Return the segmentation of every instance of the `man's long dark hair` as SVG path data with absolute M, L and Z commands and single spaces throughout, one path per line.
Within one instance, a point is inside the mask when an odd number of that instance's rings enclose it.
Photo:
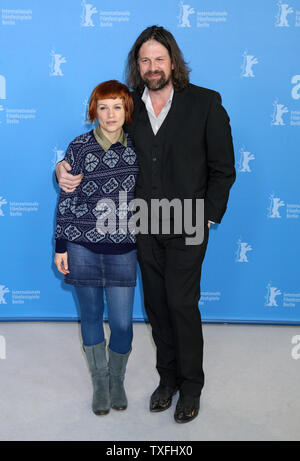
M 128 55 L 126 67 L 126 82 L 129 87 L 134 90 L 138 90 L 142 91 L 144 87 L 144 83 L 140 75 L 138 64 L 138 57 L 140 48 L 146 41 L 155 40 L 164 46 L 168 50 L 174 69 L 172 72 L 172 81 L 175 90 L 179 91 L 185 88 L 189 83 L 189 74 L 190 70 L 187 64 L 184 60 L 181 50 L 179 48 L 175 39 L 171 33 L 162 27 L 156 26 L 151 26 L 144 30 L 139 36 L 132 47 Z

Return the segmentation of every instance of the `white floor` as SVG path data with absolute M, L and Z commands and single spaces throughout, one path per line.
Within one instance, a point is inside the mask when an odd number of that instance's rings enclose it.
M 155 353 L 149 325 L 134 323 L 134 336 L 133 351 L 129 361 L 126 382 L 129 405 L 125 412 L 111 411 L 108 416 L 96 417 L 91 410 L 91 383 L 85 360 L 80 348 L 80 330 L 78 323 L 0 323 L 0 338 L 1 342 L 0 359 L 0 441 L 35 440 L 46 440 L 165 441 L 224 440 L 300 440 L 300 361 L 292 358 L 292 338 L 300 333 L 300 326 L 204 325 L 206 386 L 203 391 L 199 416 L 190 423 L 179 426 L 173 418 L 177 397 L 176 395 L 171 408 L 163 413 L 150 413 L 148 409 L 150 395 L 158 383 L 158 376 L 155 370 Z

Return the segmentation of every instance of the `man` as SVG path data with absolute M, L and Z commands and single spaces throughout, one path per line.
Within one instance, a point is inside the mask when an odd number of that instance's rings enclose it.
M 204 199 L 204 240 L 196 245 L 186 245 L 185 232 L 179 235 L 174 231 L 174 216 L 170 218 L 171 232 L 166 236 L 160 228 L 158 233 L 150 233 L 153 217 L 149 217 L 149 234 L 137 234 L 138 258 L 142 276 L 145 308 L 152 328 L 153 338 L 157 348 L 157 368 L 161 382 L 150 398 L 150 412 L 164 411 L 171 406 L 173 396 L 179 388 L 180 393 L 174 416 L 177 423 L 192 421 L 198 415 L 201 392 L 204 384 L 203 361 L 203 341 L 201 319 L 199 310 L 201 266 L 205 255 L 210 223 L 220 223 L 226 209 L 230 189 L 235 180 L 234 157 L 229 117 L 222 106 L 220 93 L 189 84 L 189 72 L 173 35 L 162 27 L 152 26 L 143 31 L 137 39 L 128 56 L 127 69 L 127 83 L 133 90 L 134 107 L 133 124 L 127 127 L 133 137 L 139 159 L 140 171 L 136 190 L 138 198 L 143 198 L 150 206 L 153 199 L 179 199 L 182 204 L 186 198 L 193 200 L 193 217 L 195 218 L 195 199 Z M 64 190 L 71 192 L 80 182 L 81 178 L 67 174 L 63 163 L 56 168 L 59 183 Z

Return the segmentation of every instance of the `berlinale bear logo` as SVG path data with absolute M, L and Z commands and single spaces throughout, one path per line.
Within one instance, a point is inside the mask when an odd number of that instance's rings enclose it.
M 284 126 L 285 124 L 283 119 L 283 115 L 287 113 L 288 113 L 288 108 L 284 105 L 278 102 L 278 100 L 277 98 L 273 104 L 273 106 L 274 108 L 272 116 L 272 120 L 271 124 L 274 126 Z
M 50 54 L 51 55 L 50 72 L 50 76 L 62 76 L 64 75 L 61 69 L 61 64 L 65 63 L 67 62 L 66 58 L 52 50 Z
M 270 198 L 270 205 L 268 209 L 268 217 L 271 218 L 281 218 L 281 216 L 279 212 L 279 208 L 284 206 L 285 204 L 279 197 L 275 197 L 273 193 L 269 198 Z
M 255 157 L 251 152 L 247 152 L 244 147 L 242 147 L 239 152 L 240 152 L 240 159 L 238 165 L 238 171 L 241 172 L 249 172 L 249 174 L 252 170 L 250 169 L 249 162 L 255 159 Z
M 280 290 L 277 287 L 271 286 L 270 282 L 267 286 L 267 294 L 265 297 L 266 301 L 265 306 L 272 307 L 278 307 L 278 306 L 276 298 L 280 295 L 282 294 Z
M 6 199 L 4 199 L 4 198 L 0 196 L 0 216 L 4 216 L 3 210 L 2 209 L 2 205 L 8 204 L 7 203 Z
M 244 77 L 248 78 L 249 77 L 255 77 L 252 67 L 259 62 L 257 58 L 256 58 L 252 55 L 248 54 L 247 49 L 243 54 L 243 58 L 242 71 L 241 76 Z
M 286 3 L 282 3 L 282 0 L 278 2 L 278 12 L 276 18 L 276 27 L 290 27 L 287 18 L 289 14 L 293 13 L 293 8 L 289 7 L 290 6 Z
M 2 75 L 0 75 L 0 99 L 1 99 L 5 100 L 6 98 L 6 80 L 4 76 Z
M 96 8 L 91 3 L 87 3 L 85 2 L 87 1 L 83 0 L 82 5 L 81 25 L 83 27 L 93 27 L 95 26 L 92 19 L 92 16 L 98 12 Z
M 4 285 L 0 285 L 0 304 L 7 304 L 7 302 L 5 300 L 4 295 L 8 293 L 9 293 L 9 289 Z
M 189 5 L 183 3 L 183 1 L 181 1 L 180 4 L 180 13 L 178 17 L 179 21 L 178 26 L 181 27 L 191 27 L 189 16 L 195 13 L 195 10 Z

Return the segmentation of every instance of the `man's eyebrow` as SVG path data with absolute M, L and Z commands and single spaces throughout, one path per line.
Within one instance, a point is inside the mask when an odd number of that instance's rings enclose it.
M 155 59 L 164 58 L 167 56 L 165 55 L 160 55 L 154 58 Z M 139 59 L 151 59 L 147 56 L 142 56 L 144 57 L 139 57 Z

